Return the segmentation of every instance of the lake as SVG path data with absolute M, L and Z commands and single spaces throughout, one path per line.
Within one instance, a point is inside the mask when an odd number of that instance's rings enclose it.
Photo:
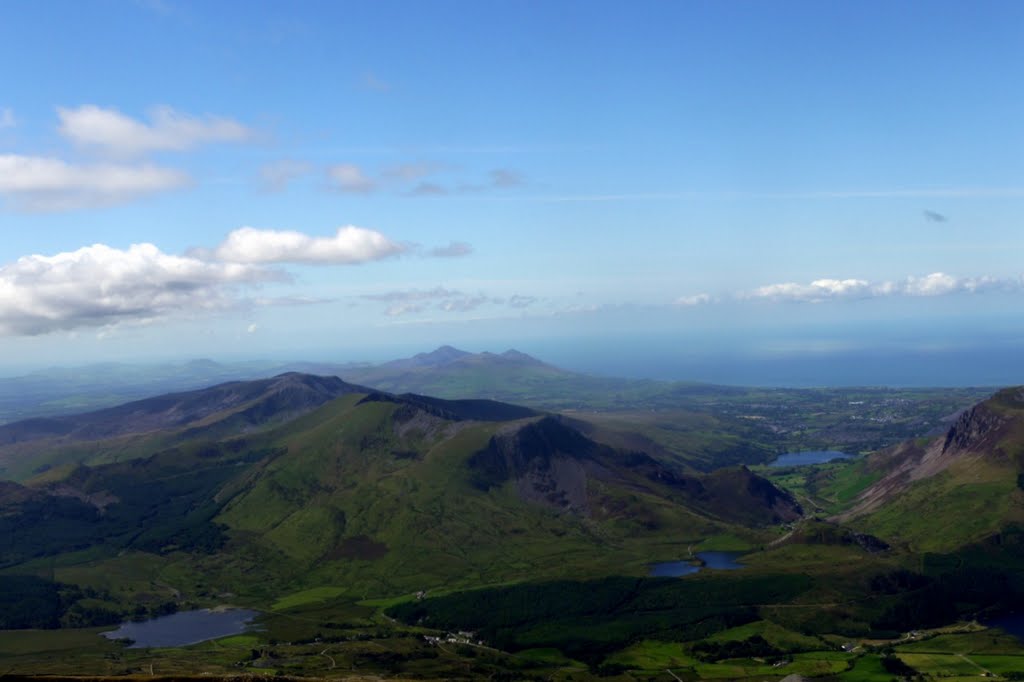
M 735 560 L 742 554 L 737 552 L 707 551 L 697 553 L 696 557 L 704 562 L 703 566 L 684 561 L 663 562 L 652 564 L 649 575 L 653 577 L 681 577 L 699 572 L 703 568 L 722 570 L 733 570 L 745 567 Z
M 852 455 L 838 451 L 826 450 L 828 451 L 808 451 L 783 454 L 769 464 L 773 467 L 800 466 L 824 463 L 838 459 L 847 459 L 853 457 Z
M 995 617 L 981 621 L 981 624 L 988 627 L 1001 629 L 1024 642 L 1024 614 L 1016 613 Z
M 259 612 L 251 610 L 230 608 L 214 610 L 206 609 L 181 612 L 140 622 L 124 622 L 117 630 L 101 633 L 107 639 L 121 639 L 128 638 L 135 641 L 129 648 L 164 647 L 178 647 L 237 634 L 244 632 Z

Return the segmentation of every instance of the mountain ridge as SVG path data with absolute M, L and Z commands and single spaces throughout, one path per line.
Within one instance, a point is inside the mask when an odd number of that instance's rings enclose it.
M 1007 525 L 1024 521 L 1024 495 L 1020 477 L 1024 467 L 1024 388 L 1014 387 L 999 391 L 992 397 L 962 412 L 946 432 L 935 437 L 907 441 L 872 454 L 855 468 L 870 481 L 835 519 L 840 522 L 857 524 L 883 537 L 887 531 L 896 538 L 927 547 L 950 548 L 959 543 L 979 540 Z
M 53 437 L 95 440 L 129 434 L 183 426 L 205 419 L 219 412 L 247 406 L 254 421 L 262 415 L 258 408 L 260 401 L 269 403 L 265 412 L 299 411 L 345 393 L 366 390 L 333 377 L 318 377 L 291 372 L 252 382 L 232 381 L 206 388 L 146 398 L 99 410 L 56 417 L 31 419 L 0 425 L 0 445 Z

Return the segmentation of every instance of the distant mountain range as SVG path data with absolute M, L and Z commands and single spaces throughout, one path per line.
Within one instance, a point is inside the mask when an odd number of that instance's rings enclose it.
M 517 394 L 517 386 L 528 379 L 517 374 L 524 371 L 544 377 L 584 377 L 549 365 L 513 349 L 500 354 L 486 353 L 473 354 L 444 345 L 435 351 L 376 365 L 366 363 L 292 362 L 258 362 L 222 363 L 201 359 L 179 364 L 135 364 L 107 363 L 71 368 L 51 368 L 16 377 L 0 378 L 0 423 L 29 417 L 62 414 L 115 405 L 134 399 L 171 392 L 202 388 L 225 382 L 275 376 L 287 372 L 337 376 L 355 383 L 361 383 L 388 390 L 427 392 L 431 384 L 445 383 L 444 377 L 430 376 L 434 374 L 463 378 L 472 384 L 474 375 L 482 387 L 490 386 L 500 393 Z M 433 394 L 454 394 L 450 380 L 444 390 Z M 609 380 L 616 385 L 629 383 L 622 380 Z M 496 379 L 495 371 L 502 371 L 501 382 Z M 508 388 L 503 388 L 508 380 L 512 382 Z M 479 379 L 486 374 L 490 379 Z
M 361 363 L 219 363 L 202 359 L 179 365 L 148 365 L 107 364 L 73 369 L 56 369 L 0 380 L 0 424 L 32 418 L 51 418 L 97 410 L 160 394 L 186 392 L 225 382 L 249 380 L 291 372 L 338 377 L 348 383 L 394 393 L 414 393 L 450 399 L 489 399 L 587 417 L 591 424 L 579 424 L 592 436 L 617 447 L 670 451 L 683 456 L 678 462 L 707 471 L 721 465 L 767 462 L 780 452 L 804 449 L 838 448 L 850 452 L 873 450 L 909 437 L 943 430 L 957 412 L 991 393 L 983 389 L 906 390 L 882 389 L 770 389 L 610 378 L 580 374 L 561 369 L 518 351 L 471 353 L 446 345 L 433 351 L 376 365 Z M 59 420 L 19 426 L 18 430 L 78 428 Z M 15 437 L 0 430 L 0 439 Z

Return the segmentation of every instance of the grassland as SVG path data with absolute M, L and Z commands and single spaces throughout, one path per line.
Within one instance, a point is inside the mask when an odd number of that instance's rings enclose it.
M 889 682 L 895 677 L 883 660 L 893 655 L 925 679 L 1005 679 L 1024 670 L 1024 656 L 1018 642 L 998 632 L 981 629 L 955 634 L 918 633 L 919 641 L 842 640 L 857 649 L 844 652 L 820 639 L 808 650 L 809 640 L 761 621 L 720 633 L 717 638 L 742 637 L 759 632 L 776 635 L 783 652 L 771 658 L 736 658 L 705 662 L 694 651 L 694 642 L 671 642 L 643 639 L 611 652 L 590 665 L 567 656 L 555 648 L 530 648 L 510 653 L 483 646 L 447 642 L 445 632 L 383 622 L 358 627 L 322 626 L 312 634 L 300 626 L 278 627 L 177 649 L 125 649 L 123 645 L 101 639 L 96 630 L 0 632 L 0 674 L 22 674 L 123 676 L 252 675 L 339 679 L 366 676 L 399 679 L 481 679 L 485 678 L 579 680 L 609 679 L 647 681 L 666 679 L 666 670 L 683 680 L 777 680 L 791 674 L 850 682 Z M 424 633 L 442 638 L 438 645 L 423 640 Z

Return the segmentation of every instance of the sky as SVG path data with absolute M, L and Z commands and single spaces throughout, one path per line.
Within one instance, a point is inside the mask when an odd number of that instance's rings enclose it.
M 517 348 L 585 369 L 652 375 L 686 357 L 691 375 L 705 358 L 838 358 L 852 352 L 937 354 L 996 347 L 1011 355 L 1024 347 L 1024 89 L 1024 4 L 1017 2 L 525 2 L 188 2 L 181 0 L 7 2 L 0 28 L 0 259 L 0 369 L 9 374 L 36 367 L 116 360 L 273 358 L 378 361 L 447 343 L 473 350 Z

